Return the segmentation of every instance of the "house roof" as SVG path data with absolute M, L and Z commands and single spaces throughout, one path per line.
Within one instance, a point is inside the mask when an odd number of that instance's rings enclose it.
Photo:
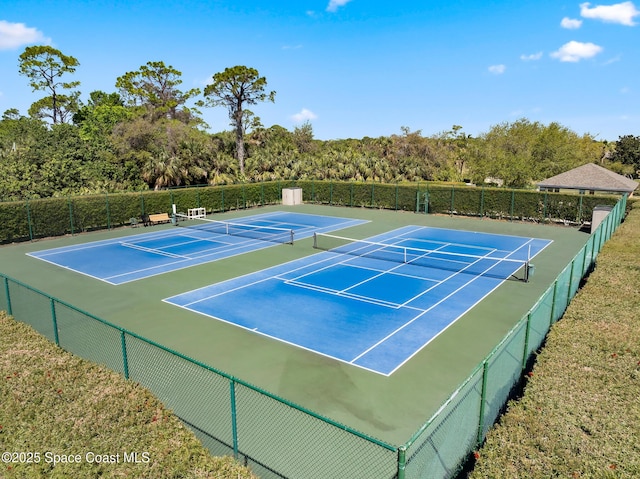
M 640 185 L 637 182 L 626 177 L 613 172 L 596 164 L 590 163 L 581 166 L 547 179 L 538 183 L 538 187 L 545 188 L 551 188 L 574 189 L 599 191 L 632 192 Z

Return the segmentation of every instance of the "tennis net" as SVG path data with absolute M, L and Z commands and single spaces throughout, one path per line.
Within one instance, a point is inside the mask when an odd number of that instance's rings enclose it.
M 430 250 L 391 244 L 380 243 L 343 237 L 322 233 L 314 233 L 314 248 L 339 254 L 389 261 L 398 264 L 406 264 L 479 276 L 483 276 L 501 279 L 513 279 L 525 282 L 529 281 L 529 261 L 515 259 L 476 255 L 435 250 Z
M 180 227 L 184 227 L 207 233 L 236 236 L 259 240 L 285 244 L 293 244 L 294 240 L 294 231 L 291 229 L 267 226 L 237 223 L 215 220 L 204 218 L 196 218 L 180 213 L 176 213 L 176 225 Z

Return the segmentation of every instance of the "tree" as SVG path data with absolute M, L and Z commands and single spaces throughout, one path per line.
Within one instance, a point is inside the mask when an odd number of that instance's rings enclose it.
M 520 188 L 529 186 L 532 180 L 534 168 L 533 151 L 536 141 L 544 127 L 537 122 L 533 123 L 526 119 L 520 119 L 513 123 L 502 123 L 491 127 L 490 131 L 480 136 L 483 146 L 474 152 L 473 163 L 473 177 L 476 182 L 481 183 L 488 177 L 503 182 L 504 186 Z
M 73 91 L 68 94 L 62 94 L 60 90 L 72 90 L 80 85 L 80 81 L 65 82 L 60 79 L 65 73 L 74 73 L 79 63 L 76 58 L 69 56 L 50 46 L 30 46 L 20 55 L 19 72 L 30 79 L 30 85 L 34 91 L 49 91 L 50 95 L 39 100 L 33 104 L 29 112 L 40 118 L 51 118 L 53 124 L 65 122 L 77 107 L 77 101 L 79 93 Z
M 124 104 L 118 93 L 112 93 L 108 94 L 102 91 L 94 91 L 90 93 L 90 98 L 87 105 L 82 106 L 73 117 L 73 123 L 79 126 L 80 130 L 80 136 L 85 140 L 91 143 L 96 147 L 103 149 L 107 147 L 108 139 L 116 125 L 131 118 L 133 114 Z
M 631 166 L 636 175 L 640 173 L 640 136 L 627 135 L 619 137 L 615 144 L 615 150 L 611 156 L 610 160 L 613 162 L 618 162 L 622 164 Z
M 246 115 L 245 105 L 251 105 L 266 101 L 274 102 L 276 91 L 266 93 L 265 89 L 267 82 L 265 77 L 260 77 L 256 69 L 242 66 L 226 68 L 222 73 L 216 73 L 213 77 L 213 82 L 205 87 L 204 93 L 206 106 L 223 106 L 227 108 L 232 125 L 235 131 L 236 145 L 236 157 L 240 170 L 240 174 L 244 176 L 244 160 L 245 156 L 244 139 Z
M 166 66 L 162 61 L 150 62 L 140 67 L 139 71 L 129 72 L 117 78 L 116 85 L 125 101 L 130 106 L 140 106 L 148 118 L 153 121 L 163 118 L 174 119 L 187 123 L 193 120 L 196 110 L 186 107 L 186 103 L 192 98 L 200 94 L 200 90 L 196 88 L 183 92 L 177 87 L 183 82 L 180 78 L 182 73 L 171 66 Z

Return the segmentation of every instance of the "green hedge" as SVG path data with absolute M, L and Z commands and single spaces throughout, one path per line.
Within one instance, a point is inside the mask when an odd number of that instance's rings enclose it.
M 543 222 L 552 221 L 579 223 L 590 220 L 594 206 L 613 205 L 618 201 L 616 196 L 566 194 L 497 188 L 478 188 L 458 184 L 448 185 L 423 183 L 391 184 L 364 182 L 317 181 L 301 180 L 238 184 L 209 187 L 196 187 L 134 193 L 120 193 L 66 198 L 62 197 L 16 202 L 0 202 L 0 244 L 129 225 L 132 218 L 140 219 L 143 214 L 171 213 L 173 203 L 179 212 L 186 212 L 189 208 L 204 207 L 211 213 L 280 203 L 283 188 L 295 186 L 303 188 L 303 200 L 308 203 L 423 212 L 442 214 Z

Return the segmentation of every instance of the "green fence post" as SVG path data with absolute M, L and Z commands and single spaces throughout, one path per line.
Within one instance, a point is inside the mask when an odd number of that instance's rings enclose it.
M 450 214 L 450 216 L 453 216 L 454 207 L 455 195 L 455 188 L 456 187 L 452 186 L 451 191 Z
M 511 200 L 510 217 L 510 221 L 513 221 L 514 210 L 515 204 L 515 191 L 513 188 L 511 191 Z
M 395 208 L 396 212 L 398 210 L 399 194 L 399 189 L 398 184 L 396 181 L 395 190 Z
M 524 349 L 523 356 L 522 369 L 523 371 L 526 367 L 528 359 L 528 353 L 527 355 L 528 350 L 530 333 L 531 319 L 531 310 L 527 315 L 527 321 L 525 333 Z
M 109 202 L 108 193 L 105 193 L 106 206 L 107 222 L 107 229 L 111 229 L 110 211 Z
M 375 183 L 372 179 L 371 196 L 371 207 L 374 207 L 375 203 Z
M 547 207 L 548 197 L 548 193 L 546 190 L 544 195 L 543 212 L 543 220 L 546 220 L 547 218 Z
M 7 311 L 8 315 L 12 316 L 12 312 L 11 299 L 9 287 L 9 281 L 7 277 L 4 277 L 5 286 L 5 290 L 7 303 Z
M 143 193 L 140 194 L 141 210 L 141 215 L 142 217 L 145 213 L 145 210 L 144 197 Z
M 483 184 L 481 191 L 480 210 L 480 217 L 483 218 L 484 216 L 484 201 L 485 187 Z
M 50 298 L 50 304 L 54 336 L 55 342 L 57 346 L 60 346 L 59 339 L 57 320 L 56 312 L 55 307 L 55 302 L 53 298 Z
M 123 361 L 124 375 L 126 379 L 129 379 L 128 354 L 127 356 L 126 345 L 125 330 L 120 330 L 121 340 L 121 346 Z
M 398 447 L 397 472 L 397 479 L 405 479 L 406 461 L 406 447 L 403 445 Z
M 330 192 L 329 205 L 332 206 L 333 204 L 333 181 L 334 180 L 330 181 Z
M 556 321 L 555 316 L 555 311 L 557 295 L 558 285 L 558 281 L 557 279 L 554 281 L 552 302 L 551 309 L 551 316 L 552 316 L 550 325 L 551 324 L 552 324 Z
M 224 190 L 224 186 L 225 185 L 221 186 L 221 196 L 222 208 L 222 212 L 226 211 L 225 210 L 225 209 Z
M 70 221 L 70 231 L 72 235 L 74 234 L 73 215 L 73 211 L 71 199 L 69 196 L 68 198 L 69 217 Z
M 607 240 L 611 239 L 612 236 L 616 229 L 615 220 L 614 216 L 612 214 L 614 210 L 612 210 L 609 216 L 611 216 L 609 224 L 609 230 Z
M 33 239 L 33 228 L 31 215 L 29 203 L 29 200 L 26 200 L 26 205 L 27 217 L 29 233 L 30 241 L 34 240 Z
M 264 180 L 262 180 L 261 185 L 261 206 L 264 206 L 265 202 L 264 187 Z
M 481 390 L 481 401 L 480 408 L 478 425 L 477 444 L 481 443 L 483 439 L 484 423 L 484 417 L 486 397 L 487 384 L 488 370 L 488 362 L 489 356 L 483 362 L 483 374 Z
M 232 379 L 230 379 L 230 398 L 232 429 L 233 444 L 234 458 L 238 460 L 238 445 L 237 422 L 236 396 L 235 391 L 235 381 Z
M 578 217 L 576 218 L 576 222 L 580 223 L 582 220 L 583 199 L 583 195 L 580 195 L 579 202 L 578 213 Z
M 201 206 L 200 190 L 198 189 L 197 188 L 196 193 L 197 207 L 200 208 Z
M 353 207 L 354 189 L 354 184 L 355 183 L 351 182 L 350 187 L 350 207 Z
M 419 213 L 420 209 L 420 201 L 421 193 L 419 189 L 418 190 L 416 194 L 416 213 Z
M 581 279 L 583 278 L 586 272 L 587 266 L 586 267 L 587 250 L 587 246 L 586 244 L 583 248 L 583 252 L 581 274 Z

